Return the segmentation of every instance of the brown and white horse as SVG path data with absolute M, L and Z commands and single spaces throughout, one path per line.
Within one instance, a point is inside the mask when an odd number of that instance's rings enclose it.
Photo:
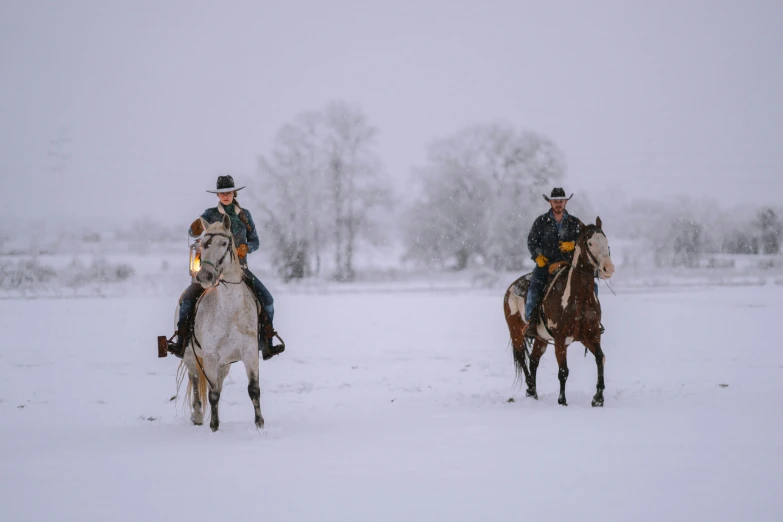
M 555 273 L 545 289 L 545 295 L 536 311 L 538 322 L 535 334 L 523 334 L 526 287 L 529 283 L 525 275 L 513 283 L 506 292 L 504 300 L 504 312 L 511 336 L 514 360 L 518 375 L 523 372 L 527 386 L 526 395 L 537 399 L 536 374 L 541 356 L 545 353 L 548 343 L 553 342 L 559 369 L 558 375 L 560 383 L 559 404 L 566 405 L 565 385 L 569 372 L 567 364 L 567 347 L 574 342 L 581 342 L 595 357 L 598 375 L 597 392 L 592 400 L 592 406 L 603 406 L 604 374 L 605 357 L 601 345 L 601 308 L 594 287 L 594 277 L 610 279 L 614 271 L 607 239 L 601 227 L 601 220 L 597 217 L 595 225 L 584 225 L 576 244 L 571 264 Z M 530 354 L 529 369 L 526 360 L 528 343 L 533 345 Z

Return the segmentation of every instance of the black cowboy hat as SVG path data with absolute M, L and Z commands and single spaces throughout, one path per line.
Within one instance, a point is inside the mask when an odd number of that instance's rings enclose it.
M 573 194 L 567 198 L 565 192 L 563 188 L 557 187 L 552 190 L 550 197 L 543 195 L 544 199 L 549 202 L 551 200 L 562 200 L 566 201 L 570 200 L 573 196 Z
M 241 187 L 235 187 L 234 181 L 232 176 L 227 175 L 225 176 L 218 176 L 216 184 L 216 190 L 207 190 L 207 192 L 212 193 L 224 193 L 238 191 L 246 187 L 243 186 Z

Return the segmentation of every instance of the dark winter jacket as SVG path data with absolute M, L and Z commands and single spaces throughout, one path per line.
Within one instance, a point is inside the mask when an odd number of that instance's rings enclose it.
M 551 210 L 536 219 L 528 236 L 528 247 L 533 261 L 541 254 L 545 256 L 550 264 L 559 261 L 571 261 L 571 253 L 564 254 L 559 249 L 560 242 L 576 241 L 581 233 L 581 227 L 579 219 L 565 212 L 561 223 L 560 232 L 558 233 L 557 225 Z
M 224 215 L 229 215 L 231 222 L 231 227 L 234 238 L 235 247 L 238 247 L 243 244 L 247 245 L 248 252 L 249 254 L 259 249 L 259 240 L 255 225 L 250 212 L 241 208 L 236 201 L 231 205 L 225 207 L 219 202 L 217 207 L 206 209 L 201 217 L 205 229 L 211 224 L 222 220 Z M 193 236 L 193 230 L 189 231 Z

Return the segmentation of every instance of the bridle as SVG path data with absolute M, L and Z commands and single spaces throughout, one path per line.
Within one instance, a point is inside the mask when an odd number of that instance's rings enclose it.
M 588 239 L 586 236 L 584 240 L 585 245 L 585 249 L 587 254 L 589 263 L 593 266 L 594 270 L 591 273 L 587 271 L 572 267 L 576 271 L 588 274 L 597 279 L 603 279 L 600 275 L 600 264 L 596 257 L 592 253 L 589 247 L 588 243 Z M 593 229 L 592 233 L 590 237 L 594 236 L 597 232 L 605 235 L 601 229 L 593 225 L 589 225 L 588 227 Z
M 227 255 L 230 254 L 232 261 L 236 255 L 233 246 L 233 236 L 228 234 L 219 233 L 208 233 L 204 235 L 205 242 L 203 243 L 202 250 L 208 249 L 215 236 L 225 237 L 229 240 L 225 251 L 216 264 L 205 260 L 200 261 L 202 265 L 208 265 L 213 267 L 217 274 L 217 280 L 213 288 L 217 287 L 220 283 L 227 284 L 239 284 L 244 281 L 232 282 L 221 278 L 222 271 L 221 267 Z M 200 368 L 202 373 L 207 379 L 211 388 L 216 389 L 204 370 L 203 366 L 195 351 L 195 346 L 201 347 L 195 333 L 195 320 L 191 324 L 191 331 L 192 341 L 190 344 L 194 357 Z
M 598 270 L 600 264 L 596 257 L 592 253 L 588 245 L 587 249 L 588 259 L 593 266 Z M 594 226 L 593 233 L 590 237 L 594 236 L 597 232 L 603 234 L 603 231 L 597 227 Z M 585 243 L 587 244 L 587 238 L 585 238 Z
M 222 265 L 227 255 L 231 254 L 231 259 L 233 260 L 235 256 L 235 252 L 233 246 L 233 236 L 228 234 L 219 233 L 209 233 L 204 235 L 205 241 L 202 248 L 205 250 L 209 248 L 212 241 L 215 236 L 225 237 L 229 240 L 225 251 L 216 264 L 206 260 L 202 260 L 201 264 L 212 266 L 217 273 L 217 280 L 214 286 L 216 286 L 221 283 L 226 284 L 239 284 L 243 281 L 235 282 L 229 281 L 220 278 L 222 271 Z

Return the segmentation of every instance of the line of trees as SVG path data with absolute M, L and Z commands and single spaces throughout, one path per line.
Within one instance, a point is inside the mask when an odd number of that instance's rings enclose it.
M 625 218 L 618 221 L 617 226 L 624 226 L 623 235 L 641 240 L 642 245 L 648 245 L 656 266 L 661 267 L 675 266 L 696 267 L 701 265 L 706 256 L 718 254 L 779 254 L 783 232 L 783 223 L 775 210 L 767 206 L 758 207 L 752 215 L 743 217 L 742 211 L 725 212 L 717 208 L 715 204 L 680 198 L 669 202 L 631 202 L 621 210 Z
M 284 281 L 324 274 L 338 281 L 354 281 L 356 254 L 363 248 L 384 242 L 388 237 L 386 217 L 393 206 L 392 189 L 376 150 L 378 132 L 359 107 L 336 101 L 321 109 L 301 114 L 280 129 L 268 154 L 259 158 L 255 203 L 263 212 L 255 218 L 272 242 L 272 263 Z M 554 186 L 561 186 L 567 170 L 563 153 L 551 139 L 532 131 L 520 131 L 507 124 L 472 125 L 428 144 L 426 163 L 414 170 L 414 180 L 406 190 L 413 200 L 399 212 L 394 229 L 401 233 L 402 261 L 418 266 L 455 270 L 476 266 L 498 271 L 521 271 L 528 259 L 526 236 L 534 218 L 547 208 L 540 197 Z M 613 226 L 617 235 L 644 239 L 658 266 L 698 266 L 704 254 L 719 253 L 748 254 L 779 252 L 783 233 L 780 218 L 772 208 L 760 208 L 753 219 L 740 220 L 687 200 L 639 203 L 615 206 L 622 211 Z M 568 207 L 573 213 L 591 222 L 594 215 L 587 195 L 581 194 Z

